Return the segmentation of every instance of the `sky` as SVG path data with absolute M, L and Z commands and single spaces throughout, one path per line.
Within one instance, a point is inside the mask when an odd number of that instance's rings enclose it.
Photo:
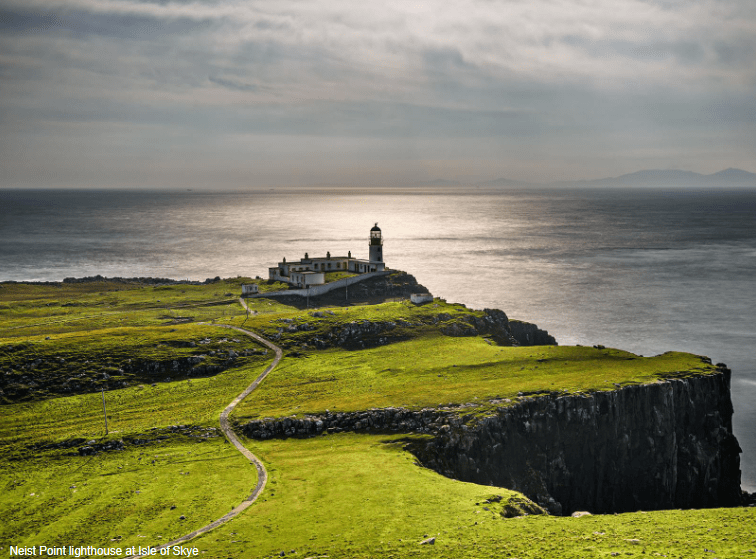
M 753 0 L 491 0 L 422 1 L 286 0 L 0 0 L 0 188 L 234 188 L 320 185 L 391 186 L 440 179 L 472 183 L 500 178 L 540 182 L 602 178 L 647 169 L 683 169 L 709 174 L 731 166 L 756 172 L 756 4 Z

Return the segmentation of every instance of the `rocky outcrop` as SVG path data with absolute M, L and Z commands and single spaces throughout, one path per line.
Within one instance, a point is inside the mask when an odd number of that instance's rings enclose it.
M 685 378 L 591 394 L 527 399 L 513 406 L 499 409 L 495 416 L 483 419 L 473 426 L 464 425 L 443 431 L 432 441 L 415 449 L 424 464 L 450 477 L 471 482 L 501 486 L 520 491 L 555 514 L 568 514 L 579 509 L 599 513 L 671 508 L 694 508 L 737 505 L 741 501 L 739 459 L 740 448 L 732 432 L 729 370 L 721 368 L 718 374 Z
M 397 328 L 397 323 L 393 321 L 365 321 L 355 321 L 341 325 L 336 329 L 328 339 L 333 345 L 350 349 L 361 349 L 371 347 L 375 347 L 402 340 L 406 336 L 390 334 Z M 327 347 L 327 342 L 316 339 L 316 347 Z
M 357 303 L 379 303 L 391 299 L 409 298 L 412 293 L 428 293 L 428 289 L 418 283 L 413 275 L 401 271 L 397 271 L 388 275 L 373 277 L 351 284 L 346 288 L 337 288 L 322 295 L 309 298 L 309 304 L 305 297 L 281 295 L 275 298 L 285 304 L 299 308 L 314 307 L 351 305 Z
M 187 280 L 177 280 L 169 278 L 141 277 L 106 277 L 99 275 L 78 278 L 72 277 L 64 278 L 62 283 L 69 284 L 85 283 L 104 282 L 114 282 L 131 284 L 160 286 L 165 285 L 205 285 L 220 282 L 221 279 L 218 275 L 214 278 L 207 278 L 204 282 Z M 47 285 L 53 285 L 58 282 L 17 282 L 20 283 L 31 283 L 29 284 L 39 283 Z
M 396 332 L 397 326 L 415 326 L 402 320 L 394 321 L 376 321 L 362 320 L 343 323 L 335 322 L 325 327 L 308 322 L 295 322 L 290 319 L 278 319 L 276 323 L 276 330 L 265 332 L 268 338 L 278 343 L 281 347 L 288 348 L 296 346 L 306 349 L 324 349 L 332 347 L 343 347 L 347 349 L 360 349 L 376 347 L 403 340 L 408 339 L 407 335 L 400 332 Z M 316 331 L 313 335 L 297 340 L 287 339 L 288 335 Z M 332 311 L 317 312 L 309 313 L 316 318 L 321 318 L 326 314 L 334 315 Z
M 58 442 L 50 442 L 32 443 L 26 447 L 36 453 L 48 451 L 77 448 L 76 452 L 68 453 L 69 456 L 91 456 L 103 452 L 122 451 L 135 446 L 146 446 L 179 437 L 185 437 L 195 440 L 204 441 L 222 436 L 222 432 L 218 428 L 193 425 L 173 425 L 168 427 L 152 428 L 144 433 L 123 437 L 119 439 L 98 439 L 73 438 Z
M 256 420 L 241 427 L 245 435 L 255 438 L 306 437 L 343 431 L 391 431 L 433 434 L 433 439 L 409 445 L 424 465 L 454 479 L 518 490 L 554 514 L 568 514 L 580 510 L 600 513 L 671 508 L 692 508 L 739 505 L 741 501 L 739 459 L 740 449 L 731 429 L 730 371 L 721 366 L 716 374 L 680 378 L 583 395 L 555 395 L 520 399 L 511 405 L 498 408 L 494 415 L 479 419 L 469 412 L 473 405 L 413 411 L 396 407 L 349 413 L 328 413 L 317 416 Z
M 547 331 L 540 329 L 534 324 L 526 322 L 514 320 L 510 320 L 508 324 L 510 335 L 517 340 L 518 344 L 522 346 L 547 345 L 557 345 L 555 338 L 547 333 Z
M 408 298 L 413 293 L 429 293 L 427 288 L 419 284 L 413 275 L 403 272 L 397 272 L 389 275 L 374 277 L 350 286 L 350 299 L 354 297 L 359 298 L 370 299 L 378 297 L 385 297 L 394 298 L 399 297 Z
M 0 366 L 0 404 L 47 398 L 56 395 L 84 394 L 101 390 L 114 390 L 140 383 L 150 384 L 180 379 L 213 376 L 233 367 L 237 367 L 248 362 L 247 357 L 267 354 L 267 350 L 242 349 L 210 350 L 206 353 L 161 360 L 129 359 L 119 362 L 75 361 L 52 355 L 16 360 L 13 367 L 5 370 Z
M 249 437 L 263 440 L 273 438 L 296 437 L 303 438 L 325 433 L 336 433 L 346 431 L 383 431 L 429 433 L 437 433 L 443 425 L 454 424 L 461 424 L 461 419 L 450 411 L 431 409 L 416 411 L 403 408 L 385 408 L 356 412 L 343 412 L 309 416 L 302 418 L 291 417 L 281 418 L 270 418 L 250 421 L 241 427 L 243 433 Z
M 534 324 L 514 320 L 510 321 L 503 311 L 496 309 L 484 309 L 482 317 L 472 313 L 459 316 L 455 318 L 447 313 L 441 313 L 434 318 L 435 322 L 440 324 L 440 328 L 443 333 L 450 336 L 480 336 L 492 338 L 498 345 L 509 346 L 557 345 L 556 340 L 545 331 L 540 329 Z
M 434 315 L 427 315 L 410 322 L 400 319 L 386 321 L 360 320 L 343 323 L 335 321 L 323 328 L 323 324 L 307 321 L 295 321 L 290 318 L 284 318 L 274 321 L 275 331 L 267 331 L 266 335 L 286 348 L 296 345 L 300 347 L 322 349 L 333 347 L 343 347 L 349 349 L 360 349 L 376 347 L 409 339 L 417 334 L 409 333 L 412 329 L 433 326 L 446 335 L 455 337 L 480 336 L 490 339 L 503 346 L 534 345 L 557 345 L 556 340 L 543 330 L 538 329 L 535 325 L 514 321 L 510 322 L 504 312 L 496 309 L 484 309 L 482 317 L 479 311 L 458 312 L 452 315 L 444 311 Z M 332 310 L 310 312 L 313 318 L 329 318 L 335 314 Z M 295 340 L 287 339 L 287 335 L 295 335 L 304 332 L 316 332 L 311 336 Z M 510 325 L 517 325 L 514 336 L 510 331 Z

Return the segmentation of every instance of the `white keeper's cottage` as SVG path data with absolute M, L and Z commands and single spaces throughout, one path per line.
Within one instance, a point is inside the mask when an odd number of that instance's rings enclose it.
M 275 267 L 269 267 L 269 279 L 284 282 L 302 287 L 325 284 L 325 274 L 329 272 L 346 271 L 361 274 L 384 271 L 385 265 L 383 258 L 383 240 L 381 230 L 377 224 L 370 230 L 369 245 L 369 260 L 353 258 L 350 250 L 347 256 L 332 256 L 328 251 L 325 257 L 317 257 L 311 258 L 306 252 L 303 258 L 298 261 L 287 262 L 286 257 Z

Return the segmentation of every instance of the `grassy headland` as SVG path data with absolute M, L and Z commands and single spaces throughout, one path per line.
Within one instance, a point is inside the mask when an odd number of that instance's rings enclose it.
M 112 546 L 155 545 L 217 519 L 244 499 L 256 482 L 255 469 L 215 431 L 220 411 L 264 369 L 271 357 L 246 336 L 212 324 L 244 325 L 286 348 L 281 364 L 236 412 L 236 419 L 398 406 L 414 408 L 465 405 L 464 413 L 482 414 L 518 398 L 553 392 L 587 392 L 682 375 L 711 374 L 715 368 L 698 356 L 673 352 L 647 359 L 614 349 L 545 346 L 509 347 L 472 331 L 469 324 L 485 319 L 485 313 L 438 300 L 420 307 L 399 302 L 303 310 L 268 299 L 251 299 L 249 317 L 237 300 L 241 284 L 254 280 L 239 278 L 203 284 L 153 285 L 122 281 L 45 284 L 0 284 L 0 372 L 6 384 L 25 385 L 26 393 L 4 389 L 0 430 L 0 547 L 41 544 Z M 208 558 L 266 557 L 284 552 L 295 557 L 604 557 L 627 554 L 675 557 L 749 557 L 756 546 L 753 533 L 754 509 L 724 509 L 624 514 L 573 519 L 536 516 L 506 518 L 505 509 L 527 500 L 517 492 L 455 481 L 418 466 L 404 445 L 418 435 L 343 434 L 313 438 L 244 442 L 266 465 L 271 479 L 260 501 L 235 520 L 192 542 Z M 110 433 L 104 436 L 100 388 L 105 387 Z M 282 284 L 259 282 L 262 291 L 284 288 Z M 435 535 L 436 545 L 418 545 Z

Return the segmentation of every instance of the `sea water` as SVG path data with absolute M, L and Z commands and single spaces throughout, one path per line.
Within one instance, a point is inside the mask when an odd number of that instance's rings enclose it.
M 327 253 L 367 258 L 369 229 L 377 222 L 383 231 L 385 262 L 390 267 L 410 272 L 436 295 L 474 308 L 499 307 L 511 317 L 534 322 L 554 335 L 560 344 L 607 345 L 649 356 L 671 350 L 694 352 L 727 364 L 733 371 L 734 429 L 742 447 L 743 488 L 756 492 L 756 296 L 756 190 L 697 189 L 655 190 L 513 190 L 345 189 L 323 190 L 267 190 L 244 192 L 0 191 L 0 280 L 54 280 L 100 274 L 106 276 L 151 276 L 203 280 L 209 277 L 262 276 L 285 256 L 288 260 Z

